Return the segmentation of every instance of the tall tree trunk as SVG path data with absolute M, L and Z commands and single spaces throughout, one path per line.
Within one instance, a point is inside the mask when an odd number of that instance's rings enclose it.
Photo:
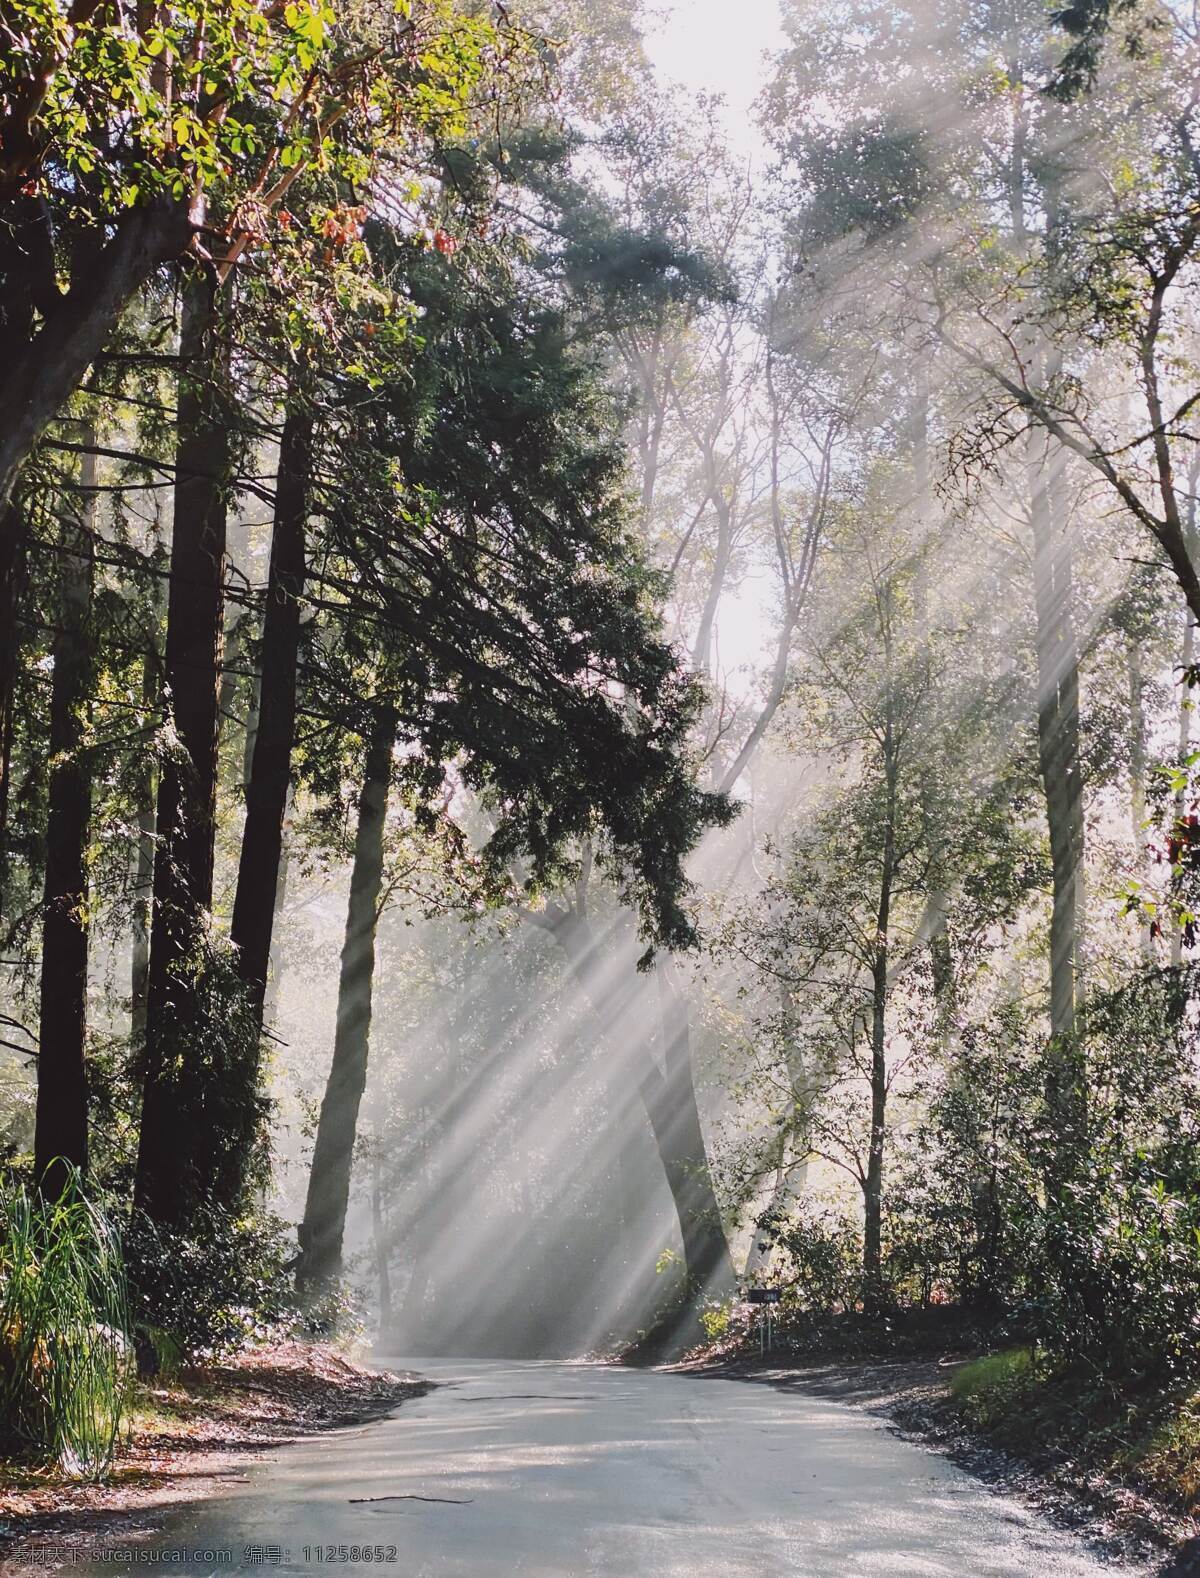
M 256 672 L 249 681 L 242 759 L 242 783 L 248 790 L 253 772 L 253 764 L 259 730 L 261 697 L 263 681 L 261 672 Z
M 1185 624 L 1180 661 L 1182 670 L 1177 739 L 1177 761 L 1182 767 L 1191 750 L 1193 712 L 1195 708 L 1195 689 L 1189 678 L 1196 660 L 1196 635 L 1197 621 L 1195 615 L 1189 607 L 1185 615 Z M 1197 489 L 1200 484 L 1200 456 L 1194 456 L 1189 470 L 1186 532 L 1189 552 L 1195 553 L 1196 535 Z M 1172 924 L 1169 955 L 1172 968 L 1179 968 L 1182 963 L 1183 932 L 1179 924 Z M 1173 796 L 1173 822 L 1177 827 L 1185 815 L 1186 788 L 1181 786 Z M 1178 889 L 1178 880 L 1172 879 L 1172 887 Z
M 870 1043 L 870 1098 L 871 1110 L 867 1165 L 863 1182 L 864 1200 L 864 1305 L 870 1313 L 878 1312 L 884 1304 L 882 1249 L 883 1191 L 888 1079 L 886 1039 L 890 956 L 889 943 L 890 918 L 896 870 L 897 765 L 890 722 L 884 740 L 886 804 L 875 941 L 873 950 Z
M 637 1013 L 637 995 L 641 980 L 635 970 L 636 949 L 631 946 L 625 982 L 606 1018 L 597 989 L 597 971 L 604 965 L 596 936 L 587 915 L 564 906 L 540 921 L 561 947 L 595 1021 L 597 1034 L 609 1042 L 628 1035 L 638 1045 L 643 1061 L 639 1089 L 679 1221 L 688 1283 L 694 1289 L 733 1283 L 732 1267 L 707 1159 L 694 1082 L 686 1001 L 659 964 L 660 1020 L 664 1044 L 664 1071 L 655 1064 Z
M 377 1331 L 380 1341 L 385 1341 L 392 1325 L 392 1299 L 390 1261 L 390 1246 L 383 1206 L 382 1156 L 377 1150 L 374 1160 L 371 1199 L 372 1229 L 376 1265 L 379 1311 Z
M 184 284 L 173 536 L 169 582 L 165 667 L 167 703 L 179 744 L 163 764 L 158 786 L 150 967 L 147 1000 L 143 1105 L 134 1195 L 136 1206 L 161 1223 L 178 1220 L 186 1211 L 186 1189 L 169 1050 L 173 1031 L 195 1013 L 193 968 L 205 938 L 212 901 L 217 792 L 218 696 L 221 663 L 230 453 L 219 320 L 213 281 L 196 273 Z
M 1150 879 L 1150 863 L 1146 829 L 1147 726 L 1145 712 L 1144 682 L 1138 634 L 1130 633 L 1127 637 L 1126 660 L 1129 700 L 1129 805 L 1135 872 L 1143 892 L 1147 891 Z M 1143 960 L 1146 964 L 1154 964 L 1156 956 L 1154 935 L 1148 920 L 1139 924 L 1139 944 Z
M 767 1206 L 754 1221 L 750 1244 L 743 1267 L 742 1277 L 749 1284 L 766 1273 L 770 1263 L 774 1241 L 771 1229 L 784 1206 L 787 1198 L 788 1173 L 786 1164 L 787 1132 L 782 1130 L 777 1137 L 773 1149 L 774 1175 L 771 1194 Z
M 668 963 L 660 960 L 656 965 L 663 1047 L 663 1071 L 646 1074 L 640 1087 L 676 1208 L 683 1244 L 688 1283 L 693 1294 L 700 1296 L 713 1291 L 728 1292 L 734 1280 L 725 1232 L 707 1164 L 706 1152 L 695 1088 L 687 1004 Z
M 1184 763 L 1191 751 L 1193 713 L 1195 706 L 1193 689 L 1186 677 L 1195 662 L 1195 637 L 1197 625 L 1192 612 L 1187 610 L 1180 664 L 1184 672 L 1178 718 L 1177 745 L 1177 759 L 1180 765 Z M 1180 924 L 1171 924 L 1170 961 L 1172 967 L 1178 969 L 1182 963 L 1183 933 Z M 1177 827 L 1185 816 L 1187 787 L 1179 787 L 1173 797 L 1172 812 L 1173 822 Z M 1173 877 L 1172 886 L 1178 888 L 1178 882 Z
M 743 1274 L 747 1282 L 765 1271 L 770 1263 L 776 1233 L 785 1215 L 806 1190 L 811 1160 L 812 1119 L 816 1082 L 802 1043 L 793 994 L 785 981 L 778 982 L 781 1022 L 786 1041 L 784 1063 L 789 1086 L 790 1115 L 780 1129 L 774 1158 L 775 1172 L 770 1201 L 757 1219 Z
M 305 531 L 312 448 L 312 421 L 306 412 L 295 409 L 288 412 L 283 431 L 263 630 L 257 725 L 253 738 L 251 766 L 246 789 L 246 814 L 230 938 L 236 947 L 239 974 L 247 986 L 261 1025 L 268 976 L 295 731 L 297 667 L 300 629 L 300 605 L 305 573 Z
M 131 1036 L 134 1048 L 142 1049 L 145 1037 L 149 972 L 150 934 L 154 863 L 157 764 L 154 754 L 147 751 L 142 762 L 137 787 L 137 836 L 133 856 L 133 900 L 131 924 Z M 161 659 L 158 647 L 158 625 L 161 603 L 161 582 L 156 580 L 152 603 L 153 619 L 142 667 L 141 704 L 148 718 L 157 711 L 161 700 Z
M 25 576 L 26 536 L 22 516 L 16 504 L 0 507 L 0 916 L 7 901 L 9 862 L 9 811 L 11 795 L 11 777 L 16 715 L 16 696 L 20 651 L 20 604 Z
M 290 787 L 285 808 L 283 836 L 272 916 L 272 961 L 263 1002 L 262 1023 L 269 1031 L 277 1017 L 284 971 L 284 962 L 281 934 L 281 922 L 287 903 L 290 867 L 290 824 L 294 801 L 293 792 Z
M 303 1221 L 299 1233 L 302 1258 L 297 1273 L 298 1285 L 312 1297 L 340 1275 L 357 1121 L 367 1074 L 376 932 L 383 877 L 386 815 L 396 720 L 388 710 L 381 715 L 368 746 L 363 785 L 360 796 L 346 928 L 341 960 L 335 1039 L 332 1064 L 319 1116 Z
M 1080 1141 L 1086 1126 L 1086 1087 L 1078 1049 L 1076 1017 L 1079 989 L 1084 843 L 1083 797 L 1079 739 L 1079 684 L 1078 653 L 1073 614 L 1072 564 L 1068 537 L 1064 528 L 1061 479 L 1062 454 L 1053 440 L 1031 432 L 1031 523 L 1033 534 L 1036 617 L 1038 749 L 1052 860 L 1052 910 L 1050 932 L 1050 1035 L 1046 1073 L 1047 1103 L 1064 1154 Z
M 40 1028 L 35 1140 L 35 1176 L 48 1199 L 58 1199 L 69 1181 L 69 1166 L 85 1172 L 88 1152 L 86 1054 L 88 948 L 88 887 L 86 857 L 90 818 L 90 765 L 83 754 L 92 669 L 91 604 L 93 595 L 96 461 L 93 454 L 84 454 L 80 520 L 63 524 L 59 573 L 60 590 L 50 710 L 48 815 L 40 987 Z
M 249 612 L 245 611 L 227 622 L 224 632 L 221 673 L 218 695 L 218 732 L 224 738 L 232 715 L 238 684 L 238 673 L 243 653 L 243 633 L 250 620 Z
M 936 1037 L 941 1050 L 947 1057 L 953 1052 L 955 1014 L 957 1009 L 957 989 L 954 961 L 949 929 L 950 896 L 944 887 L 935 887 L 929 894 L 927 900 L 930 922 L 928 943 L 931 978 L 936 1018 Z
M 48 314 L 59 300 L 53 241 L 45 204 L 23 195 L 6 203 L 5 223 L 0 226 L 0 368 L 12 366 L 32 338 L 38 313 Z M 20 668 L 21 626 L 19 615 L 26 582 L 28 535 L 20 502 L 14 499 L 11 484 L 0 505 L 0 917 L 4 913 L 8 898 L 11 773 L 16 728 L 17 690 Z

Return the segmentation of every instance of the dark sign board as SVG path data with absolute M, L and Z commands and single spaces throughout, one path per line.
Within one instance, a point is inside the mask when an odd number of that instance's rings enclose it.
M 746 1297 L 748 1302 L 752 1304 L 772 1304 L 780 1302 L 782 1289 L 777 1288 L 752 1288 L 747 1291 Z

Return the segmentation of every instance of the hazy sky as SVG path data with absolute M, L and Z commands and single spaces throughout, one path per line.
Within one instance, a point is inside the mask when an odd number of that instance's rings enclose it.
M 646 34 L 647 49 L 661 77 L 682 83 L 693 91 L 723 94 L 726 104 L 725 118 L 730 147 L 761 162 L 764 150 L 753 116 L 753 103 L 765 83 L 764 51 L 777 49 L 783 41 L 777 0 L 740 0 L 732 6 L 725 0 L 670 0 L 661 7 L 663 21 Z M 762 663 L 765 655 L 764 641 L 769 623 L 762 605 L 766 582 L 751 574 L 737 593 L 723 599 L 718 628 L 722 665 L 731 670 Z
M 648 50 L 662 76 L 679 81 L 696 90 L 722 93 L 727 100 L 727 121 L 731 146 L 757 154 L 760 145 L 750 108 L 764 81 L 763 50 L 776 48 L 782 41 L 777 0 L 740 0 L 731 6 L 727 0 L 680 0 L 663 6 L 664 21 L 647 35 Z

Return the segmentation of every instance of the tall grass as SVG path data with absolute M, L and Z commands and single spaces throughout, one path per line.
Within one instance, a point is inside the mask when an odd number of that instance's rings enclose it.
M 104 1212 L 87 1199 L 76 1176 L 58 1202 L 45 1201 L 21 1185 L 0 1185 L 0 1434 L 12 1448 L 42 1459 L 54 1460 L 75 1473 L 92 1478 L 102 1474 L 113 1458 L 133 1376 L 124 1269 L 119 1236 Z
M 1022 1347 L 990 1354 L 963 1365 L 950 1380 L 950 1392 L 970 1421 L 985 1428 L 1007 1422 L 1027 1409 L 1039 1377 L 1037 1358 L 1032 1348 Z

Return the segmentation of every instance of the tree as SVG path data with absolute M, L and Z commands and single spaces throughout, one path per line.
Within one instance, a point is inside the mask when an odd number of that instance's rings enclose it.
M 87 703 L 91 688 L 94 657 L 91 631 L 96 519 L 96 462 L 90 453 L 83 458 L 74 520 L 64 516 L 60 559 L 59 628 L 55 637 L 49 732 L 50 768 L 40 991 L 38 1091 L 34 1163 L 35 1175 L 48 1200 L 56 1200 L 69 1185 L 73 1168 L 84 1174 L 88 1160 L 87 1086 L 85 1064 L 89 918 L 87 851 L 90 827 L 91 768 L 87 752 Z
M 242 838 L 236 895 L 231 926 L 231 943 L 237 951 L 237 966 L 261 1018 L 267 986 L 272 936 L 295 734 L 301 611 L 306 569 L 306 535 L 314 437 L 314 417 L 298 400 L 286 412 L 279 448 L 279 470 L 264 615 L 258 720 L 246 790 L 247 816 Z
M 506 887 L 515 862 L 526 863 L 525 898 L 559 881 L 574 868 L 573 848 L 586 841 L 640 913 L 647 941 L 679 947 L 692 937 L 682 862 L 704 827 L 728 818 L 725 800 L 694 785 L 685 743 L 700 697 L 658 635 L 648 600 L 658 586 L 637 549 L 616 484 L 623 458 L 615 427 L 619 416 L 588 351 L 568 338 L 561 313 L 499 267 L 465 291 L 462 278 L 439 261 L 402 254 L 413 295 L 423 309 L 421 352 L 405 375 L 344 415 L 338 473 L 321 479 L 322 567 L 307 598 L 322 610 L 326 638 L 310 650 L 304 674 L 307 705 L 362 731 L 347 676 L 385 660 L 380 695 L 393 704 L 404 749 L 400 780 L 428 822 L 448 776 L 471 791 L 492 821 L 481 859 L 492 883 Z M 359 1035 L 360 959 L 339 1015 L 356 1033 L 338 1044 L 327 1093 L 328 1118 L 314 1162 L 310 1234 L 322 1244 L 305 1281 L 325 1281 L 335 1268 L 348 1191 L 337 1168 L 348 1167 L 358 1100 L 347 1100 L 345 1067 L 365 1068 L 365 1029 Z M 379 470 L 372 485 L 363 484 L 364 459 Z M 347 929 L 359 938 L 363 923 L 357 912 Z M 359 1073 L 348 1084 L 362 1097 Z
M 399 127 L 434 124 L 452 133 L 489 56 L 504 47 L 492 24 L 456 11 L 452 4 L 398 5 L 385 15 L 314 0 L 293 4 L 212 4 L 207 0 L 141 7 L 135 28 L 95 0 L 35 0 L 9 35 L 0 85 L 0 207 L 6 216 L 2 261 L 5 288 L 3 408 L 9 417 L 0 435 L 0 498 L 7 506 L 22 463 L 112 334 L 123 311 L 159 267 L 199 248 L 225 279 L 247 252 L 268 242 L 268 221 L 304 173 L 319 168 L 358 186 L 383 150 L 390 164 Z M 63 245 L 78 248 L 80 231 L 90 257 L 64 294 L 57 286 L 56 254 Z M 431 73 L 428 92 L 417 81 Z
M 191 989 L 202 971 L 207 922 L 212 905 L 217 789 L 218 695 L 223 620 L 227 514 L 232 469 L 228 350 L 212 279 L 194 275 L 185 285 L 181 333 L 173 528 L 164 673 L 177 748 L 165 760 L 158 787 L 156 821 L 157 835 L 143 1073 L 143 1102 L 135 1193 L 136 1207 L 161 1222 L 179 1221 L 186 1211 L 173 1136 L 172 1042 L 181 1024 L 195 1018 L 198 1000 Z
M 398 130 L 454 135 L 486 70 L 502 69 L 500 35 L 489 23 L 459 15 L 451 5 L 399 8 L 391 19 L 326 4 L 144 7 L 132 29 L 102 6 L 47 3 L 25 8 L 0 72 L 0 206 L 6 214 L 0 257 L 7 288 L 3 323 L 7 427 L 0 430 L 2 558 L 15 570 L 26 556 L 17 490 L 35 486 L 48 429 L 67 398 L 111 342 L 127 307 L 166 263 L 192 256 L 184 276 L 175 518 L 165 663 L 168 698 L 180 742 L 159 778 L 157 859 L 144 1036 L 145 1098 L 136 1194 L 138 1204 L 166 1221 L 183 1213 L 168 1135 L 170 1024 L 192 1015 L 186 976 L 195 971 L 211 897 L 216 785 L 216 685 L 224 604 L 224 524 L 232 465 L 221 401 L 230 373 L 226 283 L 255 251 L 298 281 L 323 267 L 311 233 L 342 245 L 344 193 L 385 167 L 390 179 L 400 174 Z M 290 240 L 291 211 L 272 235 L 269 221 L 286 196 L 298 206 L 308 234 Z M 13 736 L 6 721 L 0 823 L 6 825 Z M 11 652 L 1 674 L 4 719 L 11 719 L 14 666 Z M 56 271 L 69 259 L 69 286 L 60 291 Z
M 384 876 L 385 826 L 397 721 L 392 710 L 383 707 L 368 743 L 358 810 L 345 937 L 341 958 L 337 1020 L 332 1063 L 319 1115 L 303 1220 L 299 1229 L 301 1258 L 296 1277 L 301 1290 L 310 1294 L 327 1289 L 341 1274 L 344 1227 L 350 1191 L 351 1167 L 360 1106 L 366 1082 L 377 927 Z

